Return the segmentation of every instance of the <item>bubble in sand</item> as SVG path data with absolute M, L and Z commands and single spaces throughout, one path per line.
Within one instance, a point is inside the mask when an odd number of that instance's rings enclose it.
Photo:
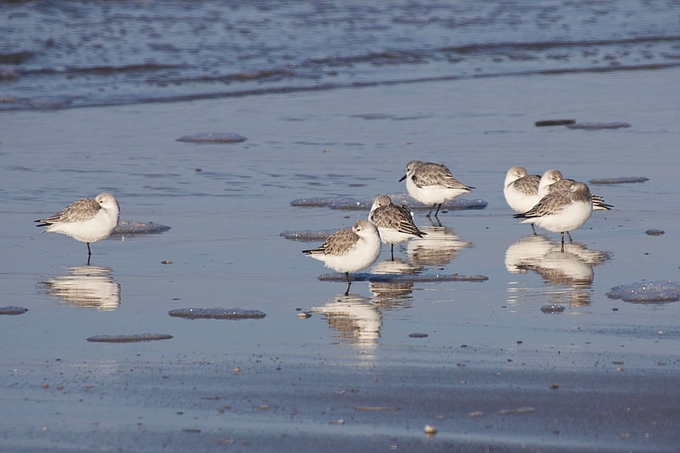
M 148 234 L 158 234 L 170 229 L 172 227 L 152 222 L 147 223 L 143 222 L 124 220 L 120 220 L 119 223 L 110 236 L 128 236 Z
M 123 343 L 154 341 L 172 339 L 174 336 L 167 334 L 135 334 L 131 335 L 98 335 L 90 337 L 86 339 L 89 342 Z
M 561 305 L 555 304 L 548 304 L 541 307 L 541 311 L 544 313 L 553 314 L 558 313 L 562 313 L 565 309 L 565 307 Z
M 680 283 L 670 280 L 660 281 L 641 282 L 617 286 L 612 288 L 606 295 L 612 299 L 621 299 L 627 302 L 636 303 L 659 303 L 672 302 L 680 300 Z
M 170 310 L 169 315 L 173 317 L 179 317 L 189 319 L 230 319 L 234 320 L 249 319 L 257 319 L 264 318 L 266 314 L 257 310 L 249 310 L 238 308 L 233 308 L 227 309 L 219 307 L 217 308 L 189 308 Z
M 245 141 L 248 138 L 236 133 L 211 132 L 213 133 L 199 133 L 191 135 L 183 136 L 176 140 L 180 142 L 201 143 L 236 143 Z
M 13 306 L 7 306 L 5 307 L 0 307 L 0 315 L 20 315 L 25 313 L 29 310 L 23 307 Z
M 649 178 L 645 177 L 632 176 L 630 177 L 603 178 L 590 179 L 589 183 L 595 185 L 615 184 L 636 183 L 643 183 L 649 180 Z

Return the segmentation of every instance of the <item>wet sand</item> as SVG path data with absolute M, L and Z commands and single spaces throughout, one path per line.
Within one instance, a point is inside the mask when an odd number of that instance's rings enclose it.
M 632 304 L 605 296 L 613 286 L 645 280 L 679 279 L 676 233 L 680 230 L 680 195 L 675 183 L 679 93 L 672 89 L 680 71 L 673 70 L 474 79 L 194 102 L 0 114 L 2 169 L 2 304 L 28 308 L 26 314 L 0 317 L 5 352 L 2 357 L 0 443 L 4 451 L 392 451 L 678 451 L 679 304 Z M 396 263 L 390 263 L 388 246 L 371 272 L 483 275 L 489 280 L 476 282 L 355 282 L 347 299 L 343 283 L 317 279 L 329 271 L 299 252 L 311 244 L 281 238 L 282 231 L 321 230 L 346 227 L 369 212 L 290 206 L 292 200 L 307 197 L 365 197 L 406 192 L 398 180 L 412 158 L 446 163 L 461 182 L 478 187 L 468 198 L 488 201 L 487 208 L 440 213 L 441 228 L 430 225 L 420 210 L 415 223 L 431 230 L 431 241 L 395 247 Z M 551 254 L 560 236 L 550 233 L 532 239 L 529 226 L 517 224 L 501 195 L 505 171 L 515 164 L 537 174 L 552 167 L 575 179 L 645 176 L 646 183 L 591 186 L 616 209 L 594 214 L 562 255 Z M 86 246 L 60 235 L 40 234 L 32 221 L 79 198 L 104 191 L 114 192 L 121 204 L 121 218 L 172 226 L 160 234 L 119 238 L 93 244 L 92 268 L 86 268 Z M 263 311 L 267 317 L 247 320 L 178 319 L 167 315 L 172 309 L 219 307 Z M 601 130 L 534 127 L 536 120 L 574 118 L 580 122 L 627 122 L 630 128 Z M 202 132 L 230 132 L 248 137 L 244 143 L 195 145 L 175 139 Z M 168 340 L 118 344 L 87 342 L 89 336 L 150 334 L 173 335 Z M 545 304 L 563 305 L 563 313 L 542 313 Z M 435 426 L 437 435 L 427 437 L 423 426 Z M 647 229 L 665 230 L 659 237 L 645 234 Z M 73 296 L 89 287 L 89 300 Z

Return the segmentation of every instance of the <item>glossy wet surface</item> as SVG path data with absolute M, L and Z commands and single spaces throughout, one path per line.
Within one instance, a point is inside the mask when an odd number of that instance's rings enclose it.
M 680 303 L 632 303 L 606 296 L 615 286 L 650 281 L 680 281 L 675 238 L 680 230 L 680 194 L 676 182 L 679 91 L 662 88 L 676 85 L 680 73 L 673 69 L 465 79 L 174 103 L 47 111 L 20 111 L 0 113 L 0 181 L 2 305 L 29 309 L 20 316 L 0 316 L 4 353 L 2 359 L 0 441 L 12 451 L 225 451 L 363 451 L 367 450 L 430 451 L 575 451 L 671 451 L 678 446 L 677 386 Z M 406 194 L 402 178 L 407 161 L 417 159 L 446 163 L 457 178 L 478 188 L 460 199 L 485 201 L 485 207 L 449 210 L 432 223 L 417 209 L 415 223 L 429 235 L 396 247 L 393 261 L 386 246 L 364 281 L 355 281 L 347 298 L 344 281 L 318 279 L 329 271 L 300 252 L 316 244 L 311 233 L 348 227 L 369 211 L 291 205 L 295 199 L 367 200 L 379 194 Z M 517 224 L 501 193 L 506 170 L 519 164 L 536 174 L 555 167 L 576 180 L 647 177 L 645 182 L 597 185 L 597 193 L 616 208 L 594 213 L 561 254 L 558 234 L 531 235 L 530 226 Z M 85 245 L 63 236 L 39 233 L 32 220 L 57 211 L 73 200 L 105 191 L 116 194 L 124 220 L 172 227 L 156 234 L 125 234 L 94 244 L 90 267 Z M 262 319 L 179 319 L 167 313 L 188 308 L 234 307 L 266 313 Z M 578 122 L 629 122 L 628 128 L 589 130 L 534 126 L 537 120 L 574 117 Z M 207 131 L 237 133 L 249 139 L 238 143 L 201 144 L 178 142 L 177 138 Z M 87 342 L 94 336 L 172 335 L 171 340 L 117 343 Z M 487 276 L 483 281 L 425 281 L 429 275 Z M 307 231 L 305 243 L 280 234 Z M 437 434 L 427 438 L 423 426 L 435 426 Z

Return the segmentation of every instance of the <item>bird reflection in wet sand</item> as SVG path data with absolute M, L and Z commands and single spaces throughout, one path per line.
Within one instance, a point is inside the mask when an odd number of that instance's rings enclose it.
M 111 275 L 112 270 L 106 267 L 89 265 L 68 268 L 69 275 L 59 276 L 54 277 L 40 283 L 49 295 L 64 302 L 83 308 L 95 308 L 105 311 L 116 310 L 120 305 L 120 285 L 114 281 Z
M 511 273 L 519 274 L 532 271 L 541 276 L 545 283 L 553 287 L 565 286 L 570 287 L 568 291 L 555 291 L 547 294 L 550 299 L 567 298 L 570 305 L 585 305 L 590 303 L 590 291 L 594 278 L 593 267 L 610 259 L 610 254 L 606 252 L 589 250 L 582 244 L 575 242 L 565 243 L 563 249 L 560 243 L 550 241 L 543 235 L 532 235 L 521 239 L 512 244 L 506 251 L 505 260 L 506 269 Z
M 406 301 L 412 298 L 410 295 L 413 289 L 413 281 L 393 282 L 373 282 L 369 281 L 369 289 L 374 297 L 374 301 L 380 308 L 388 308 L 395 305 L 402 304 Z M 401 259 L 391 259 L 382 261 L 375 264 L 371 270 L 371 274 L 382 275 L 398 274 L 403 275 L 416 275 L 423 267 L 413 265 Z
M 460 250 L 472 246 L 471 242 L 461 241 L 459 236 L 455 234 L 451 228 L 439 225 L 435 225 L 422 227 L 421 230 L 428 234 L 424 237 L 414 239 L 408 242 L 407 247 L 407 253 L 410 264 L 417 266 L 444 266 L 453 260 L 456 252 Z
M 341 339 L 363 348 L 371 348 L 375 347 L 380 336 L 380 331 L 382 324 L 382 314 L 376 306 L 370 303 L 370 299 L 359 295 L 350 294 L 346 296 L 341 294 L 329 299 L 324 306 L 310 308 L 311 312 L 323 315 L 330 327 L 338 332 Z

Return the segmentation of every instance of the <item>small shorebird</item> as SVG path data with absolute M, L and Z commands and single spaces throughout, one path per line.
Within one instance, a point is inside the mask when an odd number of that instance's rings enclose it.
M 34 221 L 39 223 L 36 227 L 48 227 L 42 232 L 51 232 L 64 234 L 87 244 L 88 254 L 88 264 L 91 253 L 90 244 L 107 238 L 118 225 L 120 211 L 118 201 L 111 193 L 101 193 L 95 199 L 89 198 L 82 198 L 72 203 L 58 213 L 50 217 Z
M 513 210 L 519 213 L 523 213 L 529 210 L 539 202 L 541 198 L 539 195 L 539 184 L 541 179 L 541 175 L 528 175 L 526 169 L 520 166 L 513 166 L 507 171 L 503 190 L 506 201 Z M 535 228 L 533 223 L 531 223 L 533 233 L 536 234 Z
M 345 296 L 349 295 L 351 283 L 349 272 L 356 272 L 369 266 L 377 260 L 381 249 L 381 240 L 377 227 L 367 220 L 357 220 L 350 229 L 342 229 L 329 236 L 322 245 L 314 249 L 301 251 L 306 255 L 323 262 L 325 266 L 334 270 L 345 273 L 348 284 Z
M 583 225 L 589 218 L 593 210 L 592 197 L 588 186 L 581 182 L 573 182 L 567 190 L 553 192 L 542 198 L 536 206 L 524 213 L 514 215 L 515 218 L 524 219 L 519 223 L 534 223 L 538 226 L 552 232 L 561 232 L 562 251 L 564 251 L 564 231 L 568 234 L 570 241 L 572 240 L 570 231 Z
M 555 169 L 551 170 L 547 170 L 540 179 L 538 190 L 539 196 L 543 197 L 554 191 L 559 191 L 568 190 L 570 185 L 576 180 L 570 179 L 565 179 L 560 171 Z M 613 206 L 606 203 L 602 197 L 594 194 L 592 194 L 592 198 L 593 210 L 610 210 Z
M 391 244 L 391 258 L 394 259 L 393 254 L 393 249 L 394 245 L 404 242 L 411 238 L 417 237 L 421 238 L 427 234 L 418 229 L 414 223 L 412 214 L 407 206 L 393 204 L 389 196 L 385 195 L 380 195 L 374 201 L 369 214 L 369 219 L 378 229 L 382 243 Z
M 400 182 L 406 179 L 406 187 L 411 197 L 426 205 L 433 204 L 426 217 L 430 218 L 431 213 L 435 206 L 438 206 L 434 216 L 438 218 L 438 213 L 443 203 L 448 201 L 464 193 L 469 192 L 476 187 L 464 185 L 455 179 L 448 168 L 441 164 L 418 161 L 410 161 L 406 167 L 406 173 L 400 180 Z

